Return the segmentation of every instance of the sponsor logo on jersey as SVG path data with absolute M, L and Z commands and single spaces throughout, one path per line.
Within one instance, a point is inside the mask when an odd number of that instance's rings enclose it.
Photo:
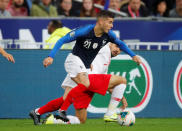
M 143 63 L 139 66 L 133 61 L 132 60 L 130 56 L 126 55 L 118 55 L 118 56 L 111 60 L 111 62 L 108 73 L 109 74 L 119 75 L 125 77 L 127 80 L 127 86 L 124 95 L 126 97 L 128 104 L 128 109 L 132 110 L 135 113 L 142 111 L 147 105 L 150 99 L 152 93 L 153 83 L 153 79 L 152 72 L 149 65 L 145 59 L 143 57 L 139 56 L 141 59 Z M 105 113 L 107 109 L 110 99 L 110 94 L 106 94 L 106 96 L 104 97 L 100 95 L 96 94 L 98 95 L 95 95 L 88 109 L 89 112 L 98 113 Z
M 182 110 L 182 60 L 177 67 L 176 71 L 175 72 L 173 84 L 174 95 L 178 105 Z

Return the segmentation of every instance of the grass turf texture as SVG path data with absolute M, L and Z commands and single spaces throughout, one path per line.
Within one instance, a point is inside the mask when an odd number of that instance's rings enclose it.
M 106 123 L 101 119 L 88 119 L 86 123 L 81 125 L 44 125 L 34 126 L 32 120 L 28 119 L 0 119 L 0 131 L 56 131 L 54 130 L 59 131 L 182 131 L 182 118 L 159 118 L 155 119 L 149 118 L 137 118 L 136 121 L 135 125 L 130 127 L 123 127 L 119 125 L 116 123 Z

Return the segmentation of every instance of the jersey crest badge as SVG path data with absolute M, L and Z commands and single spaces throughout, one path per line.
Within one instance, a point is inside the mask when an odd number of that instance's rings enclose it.
M 93 49 L 96 49 L 98 47 L 98 43 L 94 43 L 93 45 Z

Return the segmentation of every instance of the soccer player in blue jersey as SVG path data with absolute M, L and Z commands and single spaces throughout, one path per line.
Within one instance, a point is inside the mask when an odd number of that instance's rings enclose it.
M 92 62 L 101 48 L 107 44 L 108 42 L 112 42 L 117 44 L 122 51 L 130 55 L 135 62 L 139 64 L 141 63 L 141 61 L 139 57 L 133 52 L 129 49 L 125 43 L 117 38 L 115 34 L 111 29 L 113 26 L 114 17 L 113 14 L 107 11 L 101 11 L 98 15 L 96 24 L 92 25 L 88 25 L 84 27 L 82 27 L 72 31 L 65 36 L 58 40 L 53 49 L 47 58 L 44 59 L 43 64 L 46 68 L 47 67 L 52 64 L 56 53 L 63 44 L 66 43 L 76 40 L 76 43 L 72 51 L 72 53 L 70 53 L 66 59 L 65 64 L 65 68 L 68 74 L 74 82 L 75 81 L 78 85 L 73 89 L 77 90 L 77 93 L 85 91 L 89 88 L 90 83 L 88 77 L 87 70 L 85 69 L 89 68 Z M 60 113 L 64 118 L 65 111 L 60 108 Z M 69 105 L 69 103 L 66 103 L 67 100 L 62 104 L 65 105 Z M 67 95 L 66 99 L 69 99 L 70 99 Z
M 15 63 L 15 61 L 12 55 L 8 53 L 2 48 L 0 46 L 0 54 L 2 54 L 2 56 L 3 56 L 9 61 L 13 63 Z
M 89 68 L 92 62 L 101 48 L 107 44 L 108 42 L 112 42 L 117 44 L 120 48 L 123 51 L 128 54 L 132 57 L 134 61 L 140 64 L 141 60 L 135 54 L 135 53 L 130 50 L 125 43 L 118 39 L 115 34 L 111 29 L 113 27 L 114 15 L 109 12 L 105 11 L 101 11 L 98 15 L 96 24 L 92 25 L 88 25 L 84 27 L 82 27 L 72 31 L 65 36 L 58 40 L 56 44 L 51 52 L 48 57 L 44 59 L 43 64 L 46 67 L 52 64 L 56 53 L 64 43 L 67 43 L 76 40 L 76 43 L 72 51 L 68 56 L 65 62 L 65 68 L 68 73 L 72 79 L 74 81 L 78 84 L 79 83 L 83 84 L 86 88 L 90 85 L 86 69 Z

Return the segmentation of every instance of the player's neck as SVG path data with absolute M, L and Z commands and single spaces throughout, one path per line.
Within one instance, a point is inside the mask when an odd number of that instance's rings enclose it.
M 104 33 L 100 27 L 96 24 L 96 26 L 94 28 L 94 32 L 96 37 L 101 37 Z

